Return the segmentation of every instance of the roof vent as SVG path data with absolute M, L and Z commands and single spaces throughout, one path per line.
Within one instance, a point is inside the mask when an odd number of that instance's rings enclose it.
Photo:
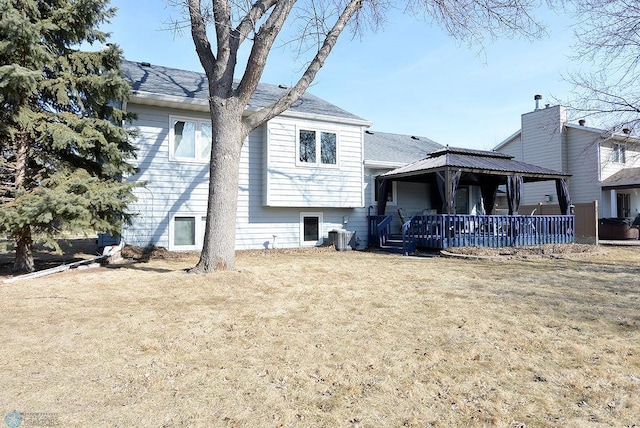
M 629 135 L 631 132 L 632 131 L 628 128 L 623 128 L 622 131 L 624 134 Z
M 581 126 L 585 126 L 586 122 L 584 119 L 580 119 L 578 122 L 579 125 Z
M 140 62 L 139 65 L 143 67 L 151 67 L 151 64 L 148 62 Z
M 416 136 L 411 136 L 411 139 L 416 140 L 420 140 L 420 138 Z
M 541 99 L 542 101 L 542 95 L 537 94 L 535 95 L 534 96 L 535 106 L 535 110 L 539 110 L 539 103 Z
M 370 135 L 374 135 L 374 132 L 369 130 L 365 130 L 365 133 Z
M 287 89 L 289 88 L 285 85 L 281 84 L 277 86 L 281 89 Z

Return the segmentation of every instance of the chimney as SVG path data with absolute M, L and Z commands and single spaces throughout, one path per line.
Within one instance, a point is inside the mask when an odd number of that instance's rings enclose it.
M 580 119 L 578 122 L 580 126 L 585 126 L 586 122 L 584 119 Z
M 542 95 L 536 94 L 535 96 L 534 94 L 535 108 L 536 111 L 539 110 L 539 103 L 542 98 Z

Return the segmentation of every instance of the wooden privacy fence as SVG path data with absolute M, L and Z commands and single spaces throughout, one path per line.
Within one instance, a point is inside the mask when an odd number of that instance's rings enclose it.
M 597 243 L 598 231 L 598 208 L 597 201 L 586 203 L 580 203 L 574 204 L 575 230 L 575 238 L 576 242 L 585 243 Z M 541 204 L 537 205 L 524 205 L 519 208 L 519 213 L 526 214 L 532 213 L 535 209 L 534 215 L 560 215 L 560 207 L 556 204 L 552 204 L 546 205 Z

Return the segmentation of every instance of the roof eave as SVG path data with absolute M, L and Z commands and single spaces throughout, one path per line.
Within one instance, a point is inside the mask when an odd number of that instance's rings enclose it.
M 355 118 L 351 118 L 339 116 L 335 116 L 318 114 L 302 112 L 298 112 L 287 110 L 279 115 L 285 117 L 306 119 L 318 121 L 331 122 L 337 122 L 345 124 L 368 127 L 372 126 L 372 122 L 363 119 Z
M 129 98 L 128 104 L 137 104 L 172 108 L 205 112 L 209 110 L 209 105 L 207 101 L 202 99 L 191 98 L 159 94 L 142 91 L 134 91 Z
M 202 112 L 209 112 L 209 105 L 207 101 L 202 99 L 184 97 L 153 93 L 142 91 L 134 91 L 127 102 L 130 104 L 137 104 L 164 107 Z M 363 119 L 346 117 L 325 115 L 287 110 L 279 115 L 285 117 L 297 118 L 327 122 L 337 122 L 345 124 L 368 127 L 372 125 L 372 122 Z M 247 109 L 246 112 L 258 111 L 254 109 Z
M 400 162 L 381 161 L 371 160 L 364 160 L 364 166 L 374 169 L 376 168 L 381 169 L 396 169 L 407 165 L 406 163 Z
M 504 140 L 492 149 L 493 151 L 497 151 L 499 150 L 509 143 L 514 139 L 521 134 L 521 130 L 518 130 Z
M 439 167 L 432 168 L 425 170 L 418 170 L 395 173 L 391 171 L 382 175 L 382 177 L 389 179 L 407 178 L 417 176 L 422 176 L 449 169 L 454 170 L 459 170 L 468 173 L 501 176 L 522 175 L 525 181 L 532 181 L 526 179 L 536 179 L 534 181 L 559 179 L 563 179 L 571 177 L 571 174 L 559 173 L 540 173 L 517 171 L 510 171 L 463 167 L 449 166 L 441 166 Z

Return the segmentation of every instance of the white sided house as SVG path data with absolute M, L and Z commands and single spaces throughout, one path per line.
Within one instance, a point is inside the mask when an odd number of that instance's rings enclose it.
M 543 108 L 538 107 L 539 96 L 536 96 L 536 109 L 521 116 L 521 128 L 493 149 L 513 156 L 517 160 L 570 174 L 569 186 L 572 204 L 598 202 L 598 218 L 629 218 L 636 217 L 640 212 L 640 139 L 631 135 L 627 132 L 616 133 L 586 126 L 586 122 L 581 120 L 578 124 L 570 123 L 567 118 L 567 109 L 563 106 L 547 106 Z M 552 182 L 526 183 L 522 201 L 522 205 L 554 204 L 555 188 Z
M 356 231 L 352 244 L 362 248 L 367 244 L 367 213 L 375 203 L 373 180 L 379 174 L 424 157 L 441 146 L 428 139 L 384 133 L 375 134 L 365 131 L 371 123 L 312 95 L 306 94 L 289 109 L 252 132 L 244 144 L 241 161 L 236 228 L 236 249 L 257 249 L 314 246 L 323 244 L 332 230 Z M 136 190 L 137 201 L 128 208 L 136 215 L 132 224 L 122 232 L 126 244 L 143 246 L 156 245 L 173 250 L 199 250 L 202 244 L 207 204 L 211 134 L 206 77 L 199 73 L 128 61 L 122 64 L 122 69 L 132 86 L 132 94 L 125 106 L 126 111 L 137 116 L 129 127 L 137 131 L 138 172 L 128 180 L 146 183 Z M 406 188 L 389 194 L 389 204 L 418 210 L 425 207 L 412 202 L 411 191 L 422 204 L 430 191 L 422 185 L 398 183 Z M 276 100 L 287 88 L 260 84 L 250 103 L 248 109 L 258 109 Z

